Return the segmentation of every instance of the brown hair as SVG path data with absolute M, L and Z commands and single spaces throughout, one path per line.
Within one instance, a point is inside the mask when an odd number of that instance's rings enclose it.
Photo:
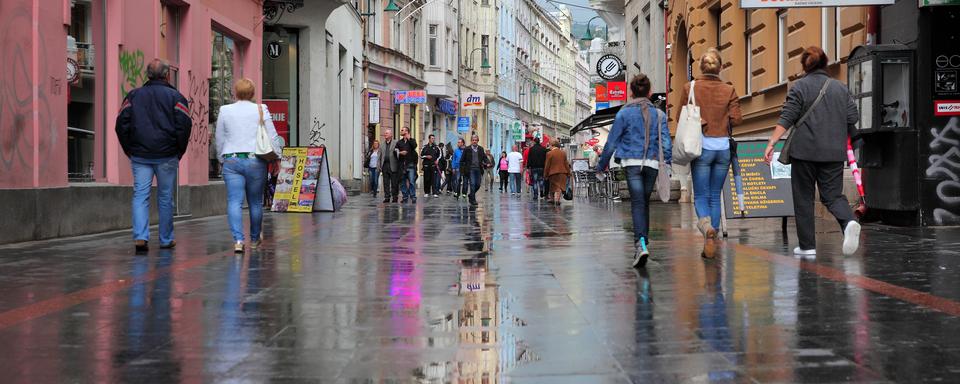
M 810 46 L 805 49 L 802 54 L 801 59 L 802 66 L 805 73 L 810 73 L 824 68 L 827 66 L 828 60 L 827 56 L 821 48 L 816 46 Z
M 648 97 L 651 87 L 651 83 L 647 75 L 641 73 L 633 77 L 633 78 L 630 82 L 630 90 L 634 98 Z
M 250 79 L 246 78 L 241 78 L 235 82 L 234 88 L 235 96 L 237 100 L 241 100 L 252 101 L 254 97 L 255 92 L 255 88 L 254 84 Z
M 718 50 L 714 48 L 710 48 L 700 57 L 700 67 L 701 71 L 705 74 L 709 74 L 718 75 L 722 67 L 722 59 L 720 54 Z

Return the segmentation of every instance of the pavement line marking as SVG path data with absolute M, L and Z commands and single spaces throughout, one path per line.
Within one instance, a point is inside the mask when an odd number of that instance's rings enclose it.
M 856 286 L 862 289 L 910 303 L 956 317 L 960 317 L 960 302 L 955 301 L 942 297 L 885 282 L 857 274 L 849 274 L 839 269 L 816 263 L 802 261 L 786 256 L 777 254 L 764 249 L 752 247 L 734 242 L 733 248 L 738 251 L 737 254 L 744 254 L 762 259 L 774 263 L 797 268 L 810 272 L 827 279 Z M 741 249 L 747 252 L 740 253 Z

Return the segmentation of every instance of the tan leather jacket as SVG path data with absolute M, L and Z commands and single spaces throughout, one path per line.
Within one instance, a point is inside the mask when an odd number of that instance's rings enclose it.
M 738 96 L 733 86 L 721 81 L 719 77 L 714 75 L 705 75 L 695 80 L 695 102 L 700 108 L 704 136 L 715 137 L 728 137 L 728 124 L 734 126 L 739 125 L 742 121 L 742 114 L 740 108 Z M 681 94 L 680 105 L 676 106 L 675 120 L 679 121 L 681 108 L 687 103 L 691 83 L 686 83 Z

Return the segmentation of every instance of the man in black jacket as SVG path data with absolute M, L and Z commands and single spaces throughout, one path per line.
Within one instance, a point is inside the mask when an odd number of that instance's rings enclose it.
M 438 177 L 437 172 L 437 162 L 440 157 L 441 150 L 435 143 L 435 136 L 432 134 L 428 136 L 429 143 L 422 149 L 421 156 L 423 160 L 422 167 L 424 178 L 423 186 L 425 193 L 425 197 L 429 197 L 431 194 L 435 197 L 439 197 L 439 193 L 437 185 L 435 181 Z
M 408 127 L 401 127 L 401 138 L 398 142 L 396 147 L 399 152 L 399 157 L 401 161 L 401 182 L 400 191 L 402 195 L 401 202 L 406 203 L 409 199 L 412 203 L 416 203 L 416 189 L 417 169 L 418 161 L 416 140 L 411 137 Z
M 149 201 L 152 183 L 156 176 L 158 207 L 160 248 L 171 248 L 175 246 L 173 231 L 173 193 L 175 186 L 179 160 L 186 151 L 190 136 L 192 123 L 189 112 L 187 99 L 169 84 L 169 65 L 159 60 L 154 60 L 147 67 L 148 80 L 142 87 L 132 90 L 125 98 L 116 121 L 116 133 L 123 150 L 130 160 L 133 174 L 132 223 L 135 249 L 139 252 L 148 250 L 149 230 Z
M 535 137 L 533 140 L 533 144 L 529 150 L 527 167 L 531 174 L 532 183 L 531 192 L 534 199 L 539 199 L 546 196 L 545 185 L 543 175 L 547 150 L 540 143 L 540 139 Z
M 471 145 L 463 149 L 462 155 L 460 163 L 461 173 L 465 175 L 469 175 L 470 184 L 469 189 L 469 199 L 470 205 L 474 206 L 478 205 L 475 194 L 481 186 L 484 169 L 488 166 L 489 160 L 485 153 L 484 148 L 478 145 L 479 141 L 479 137 L 474 134 L 471 138 Z

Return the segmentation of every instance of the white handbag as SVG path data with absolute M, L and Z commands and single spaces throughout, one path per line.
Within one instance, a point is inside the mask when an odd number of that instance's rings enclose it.
M 676 136 L 673 146 L 673 163 L 680 165 L 687 165 L 701 155 L 702 149 L 702 125 L 700 112 L 700 108 L 696 105 L 695 94 L 695 81 L 691 81 L 690 89 L 686 105 L 682 107 L 677 127 Z
M 258 105 L 259 117 L 259 124 L 256 138 L 255 155 L 259 158 L 265 161 L 273 161 L 279 159 L 280 155 L 275 149 L 272 141 L 265 127 L 264 114 L 263 109 L 266 107 L 262 105 Z

